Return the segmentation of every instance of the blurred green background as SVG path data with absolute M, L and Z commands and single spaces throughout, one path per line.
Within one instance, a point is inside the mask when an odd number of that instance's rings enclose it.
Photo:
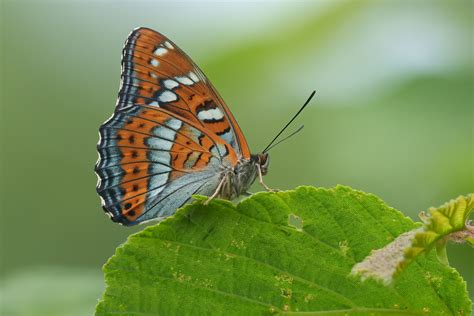
M 1 8 L 1 239 L 0 297 L 5 315 L 90 315 L 103 288 L 101 266 L 128 235 L 144 227 L 127 228 L 114 224 L 104 215 L 95 191 L 96 179 L 93 169 L 97 156 L 98 126 L 112 114 L 119 85 L 121 48 L 129 32 L 137 26 L 147 26 L 166 34 L 196 61 L 218 89 L 236 116 L 254 152 L 261 150 L 315 88 L 318 96 L 295 125 L 306 124 L 303 133 L 272 150 L 270 171 L 265 182 L 273 187 L 288 189 L 303 184 L 328 187 L 342 184 L 376 194 L 389 204 L 415 219 L 419 211 L 473 191 L 474 135 L 473 57 L 474 13 L 472 1 L 260 1 L 256 2 L 64 1 L 1 1 Z M 466 279 L 471 296 L 474 292 L 473 250 L 464 245 L 450 245 L 448 251 L 451 263 Z

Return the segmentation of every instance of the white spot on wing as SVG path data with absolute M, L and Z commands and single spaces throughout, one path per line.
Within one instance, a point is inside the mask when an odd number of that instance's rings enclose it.
M 194 83 L 191 79 L 185 76 L 181 77 L 176 77 L 175 79 L 182 84 L 187 85 L 193 85 Z
M 215 146 L 212 147 L 211 152 L 213 155 L 218 156 L 222 156 L 225 152 L 225 146 L 221 144 L 218 144 L 217 147 Z
M 148 153 L 148 157 L 152 162 L 150 166 L 150 172 L 155 175 L 152 176 L 148 185 L 148 189 L 147 200 L 155 196 L 165 189 L 171 169 L 169 165 L 171 161 L 171 155 L 169 152 L 173 145 L 173 141 L 176 134 L 175 128 L 177 130 L 181 127 L 182 123 L 180 120 L 172 118 L 166 121 L 166 126 L 157 126 L 152 130 L 152 134 L 158 137 L 150 137 L 147 142 L 147 145 L 152 149 L 159 149 L 157 150 L 150 150 Z
M 168 51 L 167 49 L 162 47 L 158 47 L 153 53 L 158 56 L 162 56 L 166 54 Z
M 195 73 L 191 71 L 189 74 L 189 76 L 194 82 L 198 82 L 199 80 L 199 79 Z
M 158 164 L 154 163 L 156 164 L 151 164 L 149 168 L 150 168 L 150 173 L 152 174 L 165 172 L 173 170 L 168 166 L 166 166 Z
M 166 90 L 162 92 L 159 97 L 158 96 L 159 101 L 163 102 L 167 102 L 176 101 L 178 98 L 176 94 L 170 91 Z
M 165 150 L 170 150 L 173 144 L 172 141 L 154 137 L 150 137 L 147 141 L 147 145 L 152 149 Z M 160 131 L 165 130 L 166 130 L 172 133 L 173 137 L 174 136 L 174 132 L 169 130 L 169 129 L 161 127 L 159 127 L 154 129 L 153 133 L 154 135 L 169 139 L 168 137 L 164 137 L 165 135 L 162 134 L 165 134 Z M 168 135 L 170 134 L 166 135 L 167 136 L 170 136 Z
M 155 79 L 159 78 L 158 77 L 158 75 L 156 73 L 152 72 L 150 72 L 150 76 Z
M 200 152 L 195 151 L 191 153 L 186 160 L 184 166 L 186 169 L 190 169 L 193 167 L 197 160 L 200 156 Z
M 155 67 L 157 67 L 159 65 L 159 61 L 157 59 L 153 58 L 150 62 L 150 64 L 154 66 Z
M 180 129 L 182 125 L 182 121 L 181 121 L 177 119 L 171 118 L 173 119 L 169 119 L 166 123 L 167 126 L 175 130 L 179 130 Z
M 162 187 L 167 182 L 168 178 L 168 173 L 163 173 L 165 174 L 159 174 L 152 177 L 151 177 L 149 185 L 149 189 L 152 189 L 161 187 L 161 188 L 156 190 L 158 192 L 150 192 L 154 195 L 155 195 L 163 190 L 164 187 Z
M 156 136 L 161 138 L 157 140 L 154 138 L 149 138 L 149 142 L 156 144 L 158 149 L 170 150 L 176 134 L 176 130 L 180 129 L 182 125 L 182 121 L 172 118 L 165 122 L 165 126 L 156 126 L 152 131 L 152 135 Z M 159 143 L 159 140 L 161 140 L 165 143 Z
M 206 120 L 219 120 L 223 118 L 225 116 L 219 108 L 213 108 L 215 109 L 203 110 L 198 113 L 198 117 L 201 121 Z
M 172 49 L 174 49 L 174 47 L 169 41 L 165 41 L 164 44 L 167 48 Z
M 180 85 L 179 84 L 179 83 L 171 79 L 169 79 L 164 81 L 164 86 L 168 89 L 172 89 Z
M 154 101 L 148 104 L 151 106 L 153 106 L 160 107 L 158 102 L 156 101 Z
M 170 161 L 170 153 L 166 151 L 149 151 L 148 155 L 147 153 L 149 159 L 153 162 L 156 162 L 168 165 Z
M 221 135 L 218 136 L 220 137 L 226 141 L 227 143 L 232 144 L 233 140 L 234 140 L 232 131 L 229 131 Z
M 168 150 L 171 148 L 172 144 L 169 143 L 174 141 L 173 140 L 176 133 L 174 130 L 161 126 L 159 127 L 155 127 L 153 130 L 153 135 L 157 136 L 158 137 L 166 139 L 166 144 L 167 147 L 164 146 L 165 144 L 160 144 L 161 148 L 161 149 L 165 149 Z
M 170 171 L 173 170 L 169 167 L 164 165 L 158 164 L 151 164 L 150 169 L 151 174 L 161 173 Z

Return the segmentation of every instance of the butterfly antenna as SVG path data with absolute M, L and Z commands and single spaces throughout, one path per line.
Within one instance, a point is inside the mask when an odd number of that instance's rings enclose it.
M 263 151 L 262 153 L 266 153 L 272 146 L 273 144 L 278 138 L 286 129 L 299 115 L 303 110 L 309 103 L 314 96 L 316 92 L 317 91 L 313 91 L 309 97 L 303 105 L 293 117 L 280 131 L 274 138 L 267 146 Z M 277 143 L 277 144 L 286 139 L 292 136 L 298 132 L 303 128 L 303 126 L 289 136 L 286 137 L 282 140 Z
M 265 152 L 268 152 L 273 148 L 284 141 L 295 135 L 301 131 L 304 127 L 304 125 L 303 125 L 289 135 L 280 140 L 269 147 L 267 148 Z

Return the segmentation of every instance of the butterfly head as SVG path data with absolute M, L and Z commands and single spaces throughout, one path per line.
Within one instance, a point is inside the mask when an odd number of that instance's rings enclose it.
M 270 161 L 269 154 L 267 153 L 262 153 L 257 155 L 256 156 L 256 162 L 260 167 L 263 176 L 267 174 Z

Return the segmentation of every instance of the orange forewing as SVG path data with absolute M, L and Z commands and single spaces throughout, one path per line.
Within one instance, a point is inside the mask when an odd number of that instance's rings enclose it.
M 159 102 L 159 106 L 189 120 L 219 136 L 227 130 L 231 130 L 237 141 L 233 146 L 239 156 L 250 159 L 250 152 L 244 136 L 234 117 L 222 99 L 209 81 L 193 61 L 175 44 L 163 35 L 150 29 L 140 28 L 131 33 L 124 49 L 123 56 L 124 60 L 130 57 L 131 63 L 124 63 L 123 75 L 132 78 L 124 84 L 134 86 L 133 103 L 140 105 L 152 105 L 162 91 L 166 90 L 162 83 L 166 80 L 172 80 L 180 84 L 172 90 L 179 98 L 166 102 Z M 197 108 L 203 105 L 210 102 L 225 113 L 225 118 L 219 122 L 204 122 L 197 117 Z M 190 85 L 190 73 L 194 74 L 197 80 Z M 180 82 L 175 78 L 182 78 L 187 85 Z M 126 91 L 126 86 L 121 91 Z

